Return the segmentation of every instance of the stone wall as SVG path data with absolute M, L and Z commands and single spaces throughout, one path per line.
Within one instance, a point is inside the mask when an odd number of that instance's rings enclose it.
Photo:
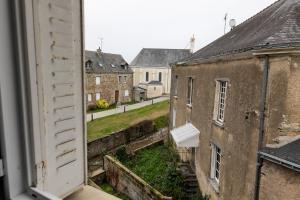
M 96 93 L 100 93 L 101 99 L 105 99 L 110 104 L 112 104 L 116 102 L 115 96 L 115 92 L 119 90 L 119 97 L 118 101 L 123 103 L 124 102 L 128 102 L 132 101 L 133 83 L 133 75 L 131 74 L 102 74 L 86 73 L 86 97 L 88 94 L 92 94 L 92 101 L 90 102 L 89 103 L 87 98 L 87 106 L 89 107 L 93 105 L 95 105 L 96 99 Z M 96 85 L 96 76 L 100 76 L 100 85 Z M 128 90 L 128 96 L 124 95 L 126 90 Z M 121 76 L 121 81 L 119 81 L 119 76 Z M 125 75 L 126 77 L 126 82 L 125 79 Z
M 88 159 L 92 158 L 96 156 L 104 156 L 104 154 L 117 148 L 123 145 L 128 144 L 131 142 L 154 133 L 154 126 L 153 121 L 150 120 L 146 120 L 137 124 L 126 129 L 112 134 L 95 140 L 88 143 Z
M 237 59 L 229 60 L 220 60 L 214 63 L 205 63 L 193 66 L 175 67 L 172 72 L 173 82 L 177 74 L 178 78 L 177 98 L 171 95 L 171 111 L 175 110 L 177 114 L 175 115 L 175 127 L 180 127 L 189 121 L 200 131 L 199 142 L 199 146 L 195 150 L 194 156 L 191 150 L 178 149 L 185 158 L 190 158 L 192 163 L 195 162 L 195 167 L 197 176 L 202 192 L 210 195 L 212 200 L 232 200 L 236 199 L 243 200 L 248 200 L 252 198 L 255 179 L 256 161 L 257 139 L 259 120 L 257 113 L 259 109 L 260 92 L 262 75 L 262 63 L 259 59 L 251 58 L 246 58 L 241 60 Z M 216 79 L 228 78 L 228 85 L 226 97 L 225 121 L 223 126 L 218 125 L 213 119 L 216 84 Z M 221 150 L 221 156 L 219 184 L 215 182 L 210 178 L 211 164 L 211 144 L 217 145 Z M 192 107 L 188 106 L 186 102 L 187 97 L 188 77 L 194 78 L 193 100 Z M 173 111 L 171 113 L 170 119 L 173 119 Z M 172 87 L 172 92 L 176 89 Z
M 261 177 L 260 194 L 260 200 L 300 200 L 300 173 L 295 171 L 279 165 L 268 161 L 264 161 L 262 169 Z
M 152 187 L 142 179 L 127 168 L 118 161 L 110 156 L 105 156 L 104 159 L 104 168 L 106 171 L 106 178 L 109 183 L 118 191 L 125 194 L 132 199 L 137 200 L 171 200 L 172 198 L 171 197 L 167 197 L 162 194 L 158 191 Z

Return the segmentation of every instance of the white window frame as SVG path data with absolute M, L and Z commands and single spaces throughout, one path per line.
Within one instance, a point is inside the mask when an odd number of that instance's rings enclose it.
M 129 90 L 125 90 L 124 92 L 124 96 L 127 97 L 129 96 Z
M 87 94 L 87 101 L 90 102 L 92 101 L 92 94 L 88 93 L 90 94 Z
M 96 85 L 100 85 L 101 83 L 101 76 L 96 76 Z
M 100 100 L 101 98 L 101 94 L 102 93 L 98 92 L 94 95 L 97 95 L 95 97 L 96 101 Z
M 124 76 L 124 83 L 128 82 L 127 81 L 127 76 Z
M 187 98 L 187 104 L 188 106 L 192 106 L 192 102 L 193 90 L 194 79 L 192 77 L 188 77 L 188 83 Z
M 228 84 L 228 80 L 222 79 L 218 79 L 220 80 L 216 80 L 215 100 L 214 107 L 214 116 L 213 118 L 216 123 L 222 125 L 224 124 L 225 115 L 226 103 L 227 90 Z
M 118 76 L 118 82 L 121 83 L 122 83 L 122 76 Z
M 217 183 L 218 185 L 220 181 L 221 163 L 221 150 L 217 145 L 213 144 L 211 144 L 212 149 L 211 150 L 211 179 Z

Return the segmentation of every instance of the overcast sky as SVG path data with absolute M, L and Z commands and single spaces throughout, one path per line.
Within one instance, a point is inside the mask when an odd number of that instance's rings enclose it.
M 249 18 L 275 1 L 276 0 L 85 0 L 85 44 L 87 50 L 96 50 L 100 45 L 101 38 L 103 38 L 103 51 L 105 52 L 122 54 L 129 64 L 142 48 L 186 48 L 190 38 L 194 33 L 196 40 L 196 50 L 203 47 L 223 35 L 224 29 L 224 19 L 225 13 L 228 13 L 228 20 L 234 18 L 238 24 Z M 227 22 L 227 31 L 229 31 L 229 26 Z

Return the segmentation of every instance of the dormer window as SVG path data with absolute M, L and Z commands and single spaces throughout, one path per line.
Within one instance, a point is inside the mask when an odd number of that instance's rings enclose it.
M 86 63 L 86 68 L 89 69 L 92 67 L 92 61 L 88 60 Z

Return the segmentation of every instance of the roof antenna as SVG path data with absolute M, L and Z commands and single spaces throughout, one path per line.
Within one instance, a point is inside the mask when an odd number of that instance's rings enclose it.
M 225 12 L 224 23 L 225 21 L 224 26 L 224 36 L 226 32 L 226 30 L 227 18 L 228 14 L 226 13 Z
M 99 49 L 103 50 L 103 42 L 104 38 L 102 37 L 98 37 L 99 40 L 100 38 L 100 45 Z

